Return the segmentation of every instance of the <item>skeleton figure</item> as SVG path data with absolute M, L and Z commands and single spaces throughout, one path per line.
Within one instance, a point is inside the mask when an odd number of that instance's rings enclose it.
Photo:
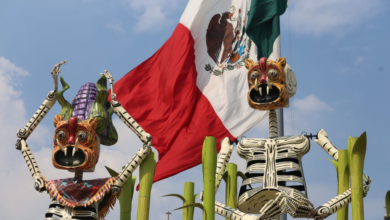
M 307 199 L 307 190 L 302 165 L 302 158 L 310 149 L 310 141 L 305 135 L 278 137 L 277 128 L 277 121 L 275 109 L 288 107 L 290 98 L 296 93 L 297 85 L 295 75 L 290 66 L 286 64 L 285 58 L 279 58 L 276 62 L 262 57 L 258 62 L 246 59 L 246 67 L 248 71 L 248 79 L 249 91 L 247 96 L 249 105 L 254 109 L 269 110 L 269 126 L 270 138 L 263 138 L 241 139 L 237 145 L 237 152 L 247 163 L 245 174 L 247 178 L 242 184 L 239 194 L 238 203 L 238 211 L 215 201 L 215 212 L 227 218 L 237 220 L 253 220 L 276 219 L 281 215 L 287 213 L 294 218 L 304 218 L 323 219 L 336 212 L 351 201 L 351 193 L 350 189 L 321 206 L 317 208 Z M 227 137 L 221 142 L 221 150 L 217 160 L 216 185 L 217 190 L 224 173 L 232 151 L 233 145 Z M 316 141 L 333 159 L 338 160 L 338 150 L 329 140 L 326 132 L 322 130 L 318 132 Z M 370 178 L 364 175 L 363 192 L 365 197 L 369 189 Z M 285 182 L 293 182 L 296 184 L 286 186 Z M 261 216 L 248 215 L 253 213 Z
M 92 83 L 86 83 L 81 88 L 71 104 L 63 97 L 63 93 L 69 88 L 68 84 L 61 78 L 63 89 L 58 92 L 58 76 L 60 72 L 60 67 L 68 61 L 64 61 L 55 65 L 51 73 L 54 81 L 54 90 L 49 93 L 45 100 L 24 128 L 17 131 L 18 139 L 16 145 L 16 149 L 21 151 L 34 181 L 34 188 L 40 192 L 47 191 L 53 199 L 45 216 L 45 220 L 56 220 L 86 219 L 84 220 L 104 219 L 109 207 L 113 206 L 119 191 L 127 179 L 150 152 L 152 136 L 146 133 L 121 105 L 116 99 L 114 91 L 114 81 L 110 73 L 106 71 L 96 84 Z M 110 178 L 91 180 L 82 180 L 83 172 L 93 172 L 98 161 L 100 152 L 100 144 L 109 146 L 115 144 L 117 140 L 117 133 L 111 119 L 113 113 L 117 114 L 122 121 L 139 137 L 143 145 L 118 176 Z M 57 100 L 62 105 L 62 112 L 54 117 L 55 135 L 54 133 L 52 160 L 54 167 L 58 169 L 65 169 L 76 174 L 74 178 L 46 181 L 42 174 L 26 141 Z M 107 78 L 111 86 L 111 103 L 108 103 Z

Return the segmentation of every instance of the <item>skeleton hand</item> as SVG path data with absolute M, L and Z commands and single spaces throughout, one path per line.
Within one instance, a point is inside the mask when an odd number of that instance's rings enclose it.
M 65 64 L 66 63 L 68 62 L 65 60 L 59 63 L 55 64 L 51 72 L 52 78 L 53 76 L 54 86 L 54 92 L 57 92 L 58 88 L 58 76 L 61 71 L 60 69 L 61 65 Z
M 111 73 L 106 70 L 103 71 L 106 73 L 100 73 L 100 74 L 105 76 L 109 81 L 111 89 L 111 101 L 116 101 L 116 94 L 114 92 L 114 80 L 111 74 Z
M 268 202 L 264 206 L 260 211 L 261 215 L 258 220 L 268 219 L 277 217 L 282 214 L 288 213 L 294 218 L 312 218 L 316 214 L 314 205 L 306 198 L 303 196 L 295 193 L 291 190 L 291 195 L 289 195 L 284 191 L 276 193 L 277 197 L 275 199 Z
M 259 216 L 258 220 L 265 220 L 277 217 L 283 214 L 281 208 L 282 204 L 283 194 L 281 193 L 276 193 L 277 197 L 273 200 L 269 200 L 263 207 L 260 211 L 260 218 Z

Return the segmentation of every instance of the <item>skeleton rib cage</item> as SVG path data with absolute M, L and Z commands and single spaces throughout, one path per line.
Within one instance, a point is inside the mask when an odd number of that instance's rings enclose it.
M 245 172 L 247 179 L 242 184 L 239 194 L 238 208 L 245 213 L 251 213 L 258 214 L 260 209 L 271 199 L 276 199 L 276 193 L 282 191 L 290 195 L 307 197 L 307 192 L 306 185 L 301 162 L 302 158 L 310 149 L 310 142 L 304 135 L 298 136 L 287 136 L 270 139 L 266 138 L 242 139 L 239 143 L 237 149 L 239 156 L 245 159 L 247 163 L 247 168 Z M 286 186 L 287 182 L 292 182 L 295 184 Z

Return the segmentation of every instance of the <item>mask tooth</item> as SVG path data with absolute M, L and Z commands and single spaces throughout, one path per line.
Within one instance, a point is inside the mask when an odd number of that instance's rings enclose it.
M 79 150 L 77 144 L 78 146 L 78 139 L 76 139 L 75 145 L 72 152 L 72 157 L 73 157 L 75 153 Z
M 260 96 L 262 96 L 262 88 L 261 87 L 257 88 L 259 89 Z
M 269 87 L 268 85 L 266 91 L 267 89 L 267 95 L 269 95 Z
M 257 81 L 257 77 L 255 80 L 254 88 L 257 92 L 259 90 Z
M 56 141 L 61 150 L 62 152 L 63 150 L 65 157 L 67 153 L 66 150 L 68 150 L 64 148 L 60 143 L 57 137 Z

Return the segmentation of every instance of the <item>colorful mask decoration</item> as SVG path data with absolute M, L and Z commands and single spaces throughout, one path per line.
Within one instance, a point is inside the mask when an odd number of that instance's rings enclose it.
M 34 181 L 34 188 L 40 192 L 47 191 L 53 199 L 50 206 L 45 215 L 45 220 L 50 220 L 57 216 L 61 219 L 103 219 L 108 212 L 108 208 L 114 206 L 117 195 L 123 185 L 142 161 L 146 158 L 150 151 L 152 138 L 129 114 L 116 99 L 114 91 L 114 79 L 107 70 L 96 84 L 92 83 L 85 83 L 78 92 L 71 105 L 62 95 L 69 87 L 61 76 L 61 81 L 63 89 L 58 92 L 58 77 L 61 65 L 67 63 L 64 61 L 55 65 L 51 73 L 54 80 L 54 90 L 49 93 L 43 103 L 30 120 L 17 134 L 18 138 L 16 145 L 16 149 L 21 151 Z M 101 144 L 109 146 L 117 142 L 118 136 L 112 121 L 112 114 L 115 112 L 123 122 L 138 136 L 144 145 L 129 162 L 117 177 L 89 180 L 83 180 L 83 172 L 93 172 L 99 159 Z M 52 161 L 55 168 L 68 170 L 76 173 L 74 178 L 46 181 L 41 172 L 31 150 L 27 144 L 27 139 L 58 99 L 62 107 L 61 113 L 55 116 L 54 121 L 55 131 L 53 141 Z M 108 102 L 107 78 L 111 86 L 111 103 Z
M 280 108 L 284 108 L 289 106 L 289 99 L 297 92 L 297 84 L 294 72 L 290 66 L 286 64 L 286 60 L 284 57 L 280 58 L 276 61 L 268 60 L 263 56 L 257 63 L 250 59 L 246 59 L 245 65 L 248 70 L 247 76 L 249 88 L 248 96 L 247 96 L 249 105 L 254 109 L 263 110 L 274 110 Z
M 59 169 L 65 169 L 74 172 L 74 171 L 93 172 L 98 161 L 100 152 L 100 144 L 111 146 L 117 142 L 118 136 L 115 128 L 112 123 L 112 118 L 113 110 L 108 100 L 107 81 L 105 76 L 102 76 L 96 84 L 92 83 L 86 83 L 80 89 L 71 104 L 64 98 L 63 93 L 70 87 L 61 76 L 61 82 L 64 89 L 54 94 L 62 107 L 62 112 L 54 117 L 54 125 L 56 128 L 54 136 L 54 146 L 52 160 L 55 167 Z

